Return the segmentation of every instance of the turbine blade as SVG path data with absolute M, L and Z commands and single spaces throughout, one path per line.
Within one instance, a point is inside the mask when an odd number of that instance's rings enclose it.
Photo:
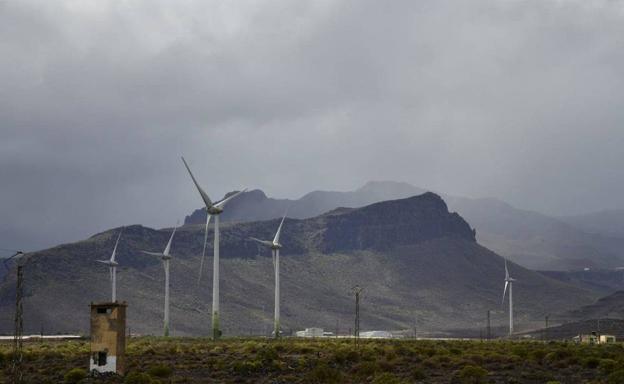
M 169 256 L 171 246 L 173 238 L 175 234 L 177 227 L 178 226 L 176 226 L 173 231 L 169 240 L 164 251 L 163 250 L 163 255 L 168 256 Z
M 228 202 L 239 195 L 247 191 L 247 188 L 244 189 L 233 194 L 228 197 L 227 197 L 215 204 L 214 205 L 215 207 L 220 208 L 222 209 L 226 204 Z
M 182 156 L 182 160 L 197 189 L 201 196 L 206 206 L 206 208 L 213 206 L 213 205 L 210 199 L 206 193 L 200 186 L 194 176 L 184 158 Z
M 254 237 L 250 237 L 248 238 L 259 243 L 263 245 L 270 246 L 274 245 L 269 241 L 261 240 Z
M 505 258 L 505 279 L 508 280 L 509 278 L 509 274 L 507 265 L 507 261 Z
M 205 257 L 206 248 L 207 244 L 208 232 L 208 228 L 210 220 L 212 216 L 213 215 L 207 214 L 207 217 L 205 229 L 205 235 L 203 248 L 202 255 L 200 263 L 200 267 L 198 279 L 198 285 L 200 284 L 203 272 L 203 269 Z
M 274 250 L 272 250 L 272 263 L 275 271 L 276 259 L 276 251 Z
M 113 277 L 113 269 L 111 266 L 109 269 L 109 279 L 112 283 Z
M 110 261 L 113 262 L 115 261 L 116 252 L 120 238 L 122 234 L 124 228 L 122 227 L 119 234 L 117 239 L 111 256 Z
M 103 264 L 109 265 L 110 261 L 108 260 L 97 260 L 95 261 Z
M 507 289 L 509 282 L 507 281 L 505 281 L 504 291 L 502 300 L 502 304 L 504 304 L 505 297 Z
M 282 226 L 284 222 L 286 215 L 284 215 L 281 221 L 275 236 L 273 242 L 275 245 L 279 244 L 279 240 L 281 232 Z
M 143 253 L 148 255 L 161 257 L 164 255 L 162 254 L 157 252 L 141 251 Z

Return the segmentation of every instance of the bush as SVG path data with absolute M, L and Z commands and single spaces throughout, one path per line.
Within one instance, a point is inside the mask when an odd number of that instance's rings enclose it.
M 616 360 L 611 359 L 601 359 L 600 361 L 599 368 L 603 374 L 609 374 L 616 370 L 617 364 Z
M 619 384 L 624 383 L 624 370 L 617 370 L 609 375 L 607 379 L 607 383 L 610 384 Z
M 173 372 L 171 367 L 164 365 L 157 365 L 148 369 L 148 374 L 153 377 L 162 378 L 166 378 L 171 376 Z
M 588 358 L 583 361 L 583 365 L 585 368 L 594 369 L 598 368 L 600 361 L 599 359 L 594 357 L 589 357 L 591 358 Z
M 81 368 L 74 368 L 69 371 L 64 375 L 64 379 L 66 383 L 75 384 L 86 378 L 88 376 L 86 370 L 85 370 Z
M 126 376 L 124 382 L 126 384 L 149 384 L 153 383 L 151 378 L 148 374 L 140 372 L 132 372 L 127 375 Z
M 356 365 L 351 369 L 359 376 L 364 377 L 372 376 L 381 370 L 381 369 L 378 363 L 374 361 L 366 361 Z
M 306 382 L 313 383 L 321 383 L 326 384 L 341 383 L 343 378 L 341 373 L 339 370 L 330 367 L 325 364 L 319 364 L 312 370 L 308 373 Z
M 255 361 L 237 361 L 233 363 L 232 368 L 233 372 L 239 375 L 249 375 L 258 371 L 259 371 L 262 366 L 262 363 Z
M 401 384 L 405 383 L 405 381 L 395 375 L 391 373 L 386 372 L 375 376 L 372 382 L 372 384 Z
M 271 364 L 271 363 L 279 358 L 277 351 L 272 347 L 270 346 L 265 346 L 265 347 L 259 350 L 257 354 L 257 359 L 263 363 L 264 364 Z
M 455 376 L 461 383 L 470 384 L 478 384 L 483 382 L 483 378 L 488 375 L 488 371 L 482 368 L 477 366 L 467 365 L 457 372 Z
M 426 376 L 425 372 L 422 368 L 418 367 L 416 367 L 412 369 L 411 375 L 412 379 L 417 380 L 422 380 L 426 378 Z

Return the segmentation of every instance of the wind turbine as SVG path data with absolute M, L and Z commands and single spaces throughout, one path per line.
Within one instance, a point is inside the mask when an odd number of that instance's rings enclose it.
M 280 333 L 280 283 L 279 260 L 279 252 L 282 247 L 279 241 L 280 236 L 283 223 L 285 219 L 286 215 L 284 215 L 280 223 L 274 238 L 273 241 L 261 240 L 253 237 L 249 238 L 263 245 L 270 247 L 272 254 L 275 278 L 274 305 L 274 332 L 275 338 L 278 338 Z
M 121 236 L 123 231 L 123 227 L 122 227 L 117 238 L 112 254 L 109 260 L 97 260 L 97 262 L 103 263 L 109 267 L 110 278 L 112 287 L 112 302 L 116 302 L 116 269 L 118 265 L 115 259 L 117 249 L 119 242 Z
M 508 285 L 509 287 L 509 336 L 513 336 L 513 328 L 514 324 L 513 319 L 513 300 L 512 291 L 513 283 L 516 279 L 511 278 L 507 267 L 507 261 L 505 258 L 505 283 L 502 303 L 504 304 L 505 297 Z
M 165 292 L 164 315 L 164 335 L 165 337 L 169 336 L 170 310 L 170 292 L 169 294 L 170 286 L 169 278 L 170 276 L 170 261 L 171 259 L 170 252 L 172 241 L 176 231 L 177 227 L 174 227 L 173 231 L 165 248 L 162 253 L 143 251 L 142 252 L 146 254 L 160 257 L 163 262 L 165 273 Z
M 220 337 L 219 316 L 219 228 L 219 216 L 223 211 L 225 205 L 232 199 L 246 191 L 245 189 L 229 196 L 214 204 L 212 202 L 206 193 L 200 186 L 194 176 L 184 158 L 182 157 L 183 162 L 196 187 L 206 206 L 207 215 L 204 244 L 202 255 L 198 280 L 198 285 L 201 280 L 203 270 L 203 266 L 207 241 L 208 227 L 211 217 L 215 216 L 214 242 L 213 270 L 213 286 L 212 309 L 212 319 L 213 339 L 216 340 Z

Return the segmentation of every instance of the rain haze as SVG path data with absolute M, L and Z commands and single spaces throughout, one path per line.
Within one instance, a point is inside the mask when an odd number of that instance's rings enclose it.
M 111 227 L 139 223 L 154 227 L 171 226 L 202 204 L 179 158 L 183 154 L 213 199 L 243 187 L 260 188 L 270 196 L 296 198 L 312 190 L 352 190 L 371 180 L 394 180 L 445 193 L 473 197 L 497 197 L 518 207 L 558 215 L 624 207 L 624 85 L 624 2 L 618 1 L 432 1 L 190 1 L 176 2 L 154 1 L 115 2 L 97 1 L 0 1 L 0 247 L 32 249 L 80 239 Z

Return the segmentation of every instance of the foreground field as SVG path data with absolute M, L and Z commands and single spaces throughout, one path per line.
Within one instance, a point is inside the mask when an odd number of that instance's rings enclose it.
M 25 343 L 25 383 L 221 383 L 372 383 L 377 384 L 416 383 L 624 383 L 624 347 L 620 345 L 588 346 L 567 343 L 450 341 L 362 341 L 358 349 L 351 340 L 310 340 L 288 339 L 277 341 L 257 339 L 233 339 L 215 343 L 205 339 L 182 339 L 140 338 L 130 340 L 127 348 L 128 372 L 125 378 L 113 377 L 95 379 L 83 377 L 88 366 L 88 341 Z M 8 382 L 11 343 L 0 344 L 0 382 Z

